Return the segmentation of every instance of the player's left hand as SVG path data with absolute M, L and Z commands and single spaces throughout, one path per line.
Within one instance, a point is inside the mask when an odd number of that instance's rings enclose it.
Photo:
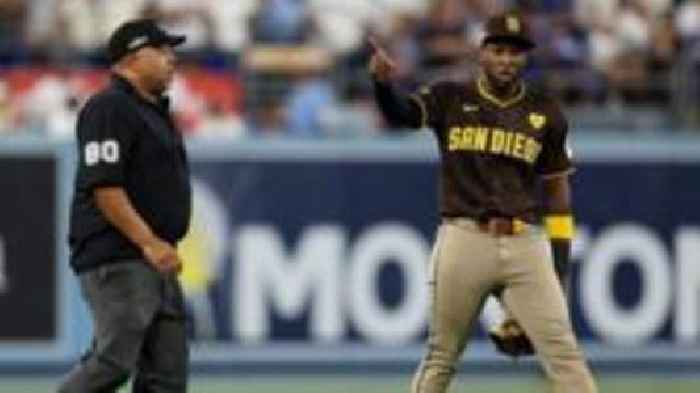
M 534 355 L 535 351 L 531 341 L 517 321 L 513 319 L 507 319 L 489 330 L 489 337 L 496 347 L 498 351 L 508 356 L 515 358 L 522 356 Z

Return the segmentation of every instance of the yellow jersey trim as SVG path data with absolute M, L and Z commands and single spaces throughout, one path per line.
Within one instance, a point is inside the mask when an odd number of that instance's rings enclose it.
M 417 94 L 413 94 L 408 97 L 411 99 L 418 105 L 421 111 L 421 128 L 425 128 L 428 127 L 428 113 L 426 105 L 422 99 Z
M 517 94 L 513 97 L 507 100 L 503 100 L 491 94 L 485 84 L 483 77 L 479 77 L 477 80 L 477 90 L 480 95 L 487 100 L 491 102 L 501 108 L 505 108 L 510 106 L 520 101 L 524 98 L 526 92 L 526 88 L 525 84 L 521 81 L 519 85 L 520 88 Z

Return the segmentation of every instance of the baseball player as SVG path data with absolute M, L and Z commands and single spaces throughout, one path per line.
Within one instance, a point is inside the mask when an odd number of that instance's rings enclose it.
M 565 282 L 574 224 L 571 209 L 568 175 L 573 171 L 567 144 L 567 123 L 559 107 L 552 99 L 532 89 L 521 77 L 528 51 L 535 46 L 521 17 L 515 12 L 491 17 L 486 24 L 486 33 L 479 51 L 479 74 L 470 82 L 443 81 L 420 87 L 414 94 L 406 94 L 393 87 L 391 81 L 394 63 L 387 53 L 375 43 L 370 65 L 378 104 L 388 121 L 394 126 L 412 128 L 431 128 L 437 139 L 441 158 L 440 177 L 440 209 L 442 221 L 437 234 L 430 265 L 431 310 L 428 350 L 413 379 L 412 393 L 443 393 L 448 386 L 486 297 L 495 292 L 512 317 L 493 333 L 501 350 L 526 353 L 530 340 L 556 393 L 596 393 L 596 386 L 573 332 L 561 283 Z
M 94 333 L 92 348 L 66 378 L 58 389 L 59 393 L 89 393 L 114 392 L 130 377 L 134 377 L 133 392 L 184 393 L 187 385 L 188 353 L 183 294 L 176 275 L 182 264 L 174 246 L 187 233 L 191 210 L 191 189 L 187 159 L 182 138 L 168 109 L 168 100 L 163 94 L 172 80 L 175 64 L 174 46 L 186 41 L 184 36 L 171 35 L 161 29 L 151 20 L 131 20 L 118 27 L 109 40 L 107 51 L 112 64 L 112 80 L 109 86 L 91 98 L 80 112 L 77 124 L 78 159 L 70 225 L 71 266 L 78 276 L 83 294 L 92 314 Z

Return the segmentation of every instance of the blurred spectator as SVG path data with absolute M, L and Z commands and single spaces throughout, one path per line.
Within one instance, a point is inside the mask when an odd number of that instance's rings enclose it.
M 681 48 L 681 39 L 679 34 L 675 28 L 673 14 L 669 12 L 656 20 L 652 27 L 650 50 L 650 66 L 652 71 L 666 72 L 670 71 L 677 56 Z
M 287 107 L 288 111 L 285 116 L 289 133 L 296 136 L 322 136 L 323 128 L 319 121 L 321 112 L 327 107 L 334 104 L 334 92 L 328 74 L 333 62 L 330 52 L 322 48 L 311 46 L 252 46 L 245 54 L 244 71 L 246 75 L 246 89 L 249 104 L 255 105 L 261 102 L 270 103 L 280 99 Z
M 170 88 L 168 95 L 170 99 L 170 107 L 178 124 L 178 129 L 187 136 L 193 135 L 199 127 L 205 112 L 206 106 L 205 99 L 191 89 L 184 76 L 184 72 L 176 74 Z M 187 67 L 181 67 L 182 72 Z
M 618 14 L 618 5 L 616 0 L 577 0 L 575 7 L 575 16 L 577 21 L 588 33 L 588 42 L 590 63 L 597 71 L 604 72 L 618 54 L 620 49 L 620 44 L 617 40 L 616 31 L 616 18 Z
M 657 20 L 653 27 L 651 38 L 651 45 L 649 53 L 648 68 L 652 79 L 649 84 L 650 94 L 654 102 L 658 105 L 668 105 L 671 101 L 671 92 L 669 87 L 671 82 L 671 73 L 681 47 L 681 42 L 680 37 L 676 30 L 674 25 L 673 14 L 669 12 Z
M 589 62 L 589 48 L 586 34 L 578 28 L 569 14 L 563 13 L 552 14 L 547 20 L 551 22 L 546 29 L 540 29 L 539 33 L 545 36 L 538 39 L 539 45 L 538 54 L 532 61 L 534 67 L 549 90 L 560 97 L 565 104 L 576 104 L 600 101 L 601 80 L 591 68 Z
M 331 110 L 336 104 L 335 92 L 329 80 L 321 75 L 313 75 L 299 79 L 295 82 L 286 104 L 288 108 L 288 129 L 289 135 L 297 137 L 322 137 L 326 129 L 322 121 L 326 112 Z
M 126 20 L 141 16 L 146 0 L 52 0 L 57 2 L 56 15 L 56 27 L 55 31 L 56 37 L 60 37 L 69 48 L 84 51 L 93 51 L 103 46 L 112 31 Z
M 49 48 L 56 36 L 57 32 L 56 20 L 57 14 L 57 0 L 27 0 L 28 12 L 25 29 L 26 39 L 30 47 L 38 50 L 45 51 Z
M 676 11 L 675 23 L 678 33 L 686 46 L 700 38 L 700 0 L 684 0 Z
M 645 6 L 648 10 L 651 16 L 655 18 L 660 17 L 666 16 L 671 9 L 674 2 L 679 2 L 676 0 L 637 0 Z
M 619 99 L 629 103 L 640 104 L 648 98 L 644 85 L 648 78 L 646 57 L 650 46 L 650 19 L 649 11 L 641 1 L 635 0 L 620 0 L 616 14 L 615 23 L 611 38 L 616 45 L 616 49 L 602 71 L 609 83 L 613 99 Z
M 216 135 L 234 137 L 241 131 L 240 125 L 235 124 L 240 122 L 238 97 L 240 87 L 231 75 L 218 72 L 211 72 L 199 69 L 191 63 L 183 62 L 168 94 L 171 99 L 171 106 L 180 129 L 187 137 L 210 137 Z M 231 120 L 230 130 L 219 126 L 226 120 Z M 211 130 L 207 129 L 208 125 L 217 127 Z
M 30 90 L 21 98 L 19 115 L 26 129 L 35 134 L 44 134 L 57 138 L 64 138 L 73 136 L 75 122 L 81 99 L 81 94 L 75 80 L 70 78 L 70 70 L 58 70 L 43 75 L 35 82 Z
M 572 9 L 574 0 L 540 0 L 536 2 L 539 3 L 539 11 L 546 14 L 556 14 L 569 13 Z M 530 1 L 531 3 L 535 1 Z
M 380 3 L 383 4 L 382 10 L 384 15 L 395 13 L 401 15 L 420 15 L 426 12 L 429 1 L 423 0 L 383 0 L 373 2 L 376 4 Z
M 649 48 L 650 41 L 652 17 L 649 8 L 640 0 L 620 0 L 620 7 L 616 18 L 617 34 L 616 38 L 622 47 L 622 51 L 638 51 L 643 52 Z
M 376 36 L 397 60 L 397 81 L 409 88 L 436 77 L 459 78 L 472 76 L 485 18 L 514 6 L 527 18 L 538 46 L 527 73 L 574 109 L 596 103 L 595 110 L 613 110 L 618 105 L 641 105 L 664 114 L 675 112 L 668 107 L 678 106 L 678 88 L 671 94 L 672 82 L 698 102 L 694 48 L 700 37 L 700 0 L 221 0 L 0 0 L 0 65 L 11 70 L 29 70 L 15 74 L 12 81 L 0 79 L 0 134 L 22 128 L 52 135 L 70 135 L 74 112 L 107 69 L 100 50 L 109 32 L 129 17 L 154 17 L 169 30 L 189 36 L 181 61 L 186 63 L 187 75 L 178 76 L 171 92 L 176 118 L 188 137 L 236 138 L 251 133 L 268 136 L 289 134 L 312 137 L 372 134 L 382 120 L 376 116 L 366 71 L 368 37 Z M 244 93 L 246 108 L 230 104 Z
M 469 10 L 470 13 L 473 18 L 477 18 L 484 21 L 493 15 L 504 12 L 508 9 L 515 9 L 520 8 L 520 2 L 511 0 L 462 0 Z
M 588 49 L 585 35 L 581 33 L 566 14 L 558 14 L 550 17 L 551 29 L 549 32 L 550 36 L 546 41 L 540 41 L 542 46 L 550 51 L 548 55 L 554 66 L 572 69 L 585 67 L 588 56 Z
M 382 17 L 382 11 L 374 0 L 359 0 L 340 2 L 333 0 L 308 0 L 309 8 L 313 14 L 315 23 L 319 30 L 319 36 L 326 47 L 337 53 L 342 53 L 350 51 L 360 46 L 366 27 L 378 24 Z
M 64 102 L 48 114 L 46 121 L 46 127 L 45 129 L 48 136 L 54 139 L 71 139 L 74 135 L 78 114 L 81 104 L 79 98 L 75 95 L 68 95 L 65 102 Z
M 467 9 L 463 0 L 437 0 L 430 10 L 426 19 L 422 21 L 417 30 L 416 37 L 420 53 L 420 65 L 427 68 L 451 66 L 460 62 L 471 51 L 467 39 L 468 35 L 467 14 Z
M 338 105 L 330 107 L 323 111 L 321 122 L 325 128 L 326 134 L 335 137 L 352 137 L 377 135 L 384 126 L 383 122 L 383 118 L 377 110 L 372 89 L 370 84 L 352 83 L 345 89 L 342 99 L 343 105 Z
M 427 8 L 429 1 L 423 0 L 357 0 L 342 2 L 335 0 L 307 0 L 319 32 L 319 36 L 324 45 L 335 53 L 343 54 L 358 49 L 362 44 L 367 31 L 371 31 L 382 36 L 390 35 L 393 30 L 393 24 L 396 19 L 410 18 L 414 20 L 423 14 Z
M 211 48 L 214 42 L 214 28 L 210 13 L 207 7 L 216 4 L 205 1 L 178 0 L 148 0 L 143 12 L 143 16 L 157 20 L 165 29 L 173 34 L 187 35 L 187 41 L 183 44 L 183 48 L 187 50 Z
M 247 124 L 250 134 L 259 137 L 278 137 L 286 135 L 287 113 L 286 108 L 280 100 L 274 97 L 269 97 L 261 101 L 250 110 Z
M 192 134 L 194 138 L 201 139 L 226 139 L 231 140 L 240 138 L 246 135 L 245 128 L 242 119 L 232 112 L 226 110 L 221 102 L 211 102 L 206 104 L 202 121 L 198 125 Z
M 0 80 L 0 136 L 9 134 L 14 132 L 14 117 L 12 111 L 12 106 L 11 106 L 9 89 L 4 80 Z
M 639 49 L 632 48 L 624 51 L 619 54 L 608 67 L 605 74 L 608 80 L 613 98 L 629 104 L 641 104 L 649 99 L 647 87 L 648 75 L 645 53 Z
M 27 4 L 22 0 L 0 0 L 0 61 L 5 62 L 11 62 L 20 58 L 25 51 L 25 36 L 24 32 L 26 19 L 28 14 Z
M 219 49 L 225 51 L 237 51 L 243 49 L 249 40 L 249 34 L 247 22 L 251 15 L 255 10 L 258 0 L 207 0 L 208 4 L 208 11 L 212 26 L 215 46 Z
M 307 42 L 311 37 L 315 28 L 305 0 L 259 0 L 259 5 L 257 9 L 250 19 L 250 28 L 252 41 L 256 43 L 267 44 L 301 44 Z

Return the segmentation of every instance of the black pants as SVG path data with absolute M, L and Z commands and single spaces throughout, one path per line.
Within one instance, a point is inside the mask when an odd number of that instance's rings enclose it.
M 175 275 L 164 275 L 156 271 L 143 261 L 136 260 L 102 267 L 79 275 L 83 295 L 91 311 L 95 333 L 92 347 L 69 374 L 59 388 L 58 393 L 113 393 L 133 375 L 133 393 L 173 393 L 186 392 L 188 360 L 188 354 L 183 297 L 181 288 Z

